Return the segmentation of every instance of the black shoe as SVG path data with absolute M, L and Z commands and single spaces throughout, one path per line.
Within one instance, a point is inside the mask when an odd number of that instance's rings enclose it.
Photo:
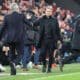
M 4 71 L 0 69 L 0 72 L 6 72 Z
M 46 71 L 46 67 L 43 67 L 42 70 L 43 73 L 47 72 Z
M 60 71 L 63 72 L 63 69 L 64 65 L 63 61 L 59 61 L 59 63 Z
M 16 68 L 15 63 L 10 63 L 11 69 L 11 75 L 16 75 Z
M 5 71 L 0 69 L 0 72 L 5 72 Z
M 52 72 L 50 67 L 47 71 L 47 73 L 51 73 Z

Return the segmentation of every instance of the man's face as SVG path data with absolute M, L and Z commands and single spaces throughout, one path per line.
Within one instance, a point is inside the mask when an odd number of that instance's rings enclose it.
M 52 8 L 46 8 L 45 14 L 47 15 L 45 16 L 51 16 L 52 14 Z

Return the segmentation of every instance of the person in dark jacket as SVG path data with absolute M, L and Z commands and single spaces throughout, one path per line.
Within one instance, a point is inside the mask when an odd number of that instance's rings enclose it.
M 40 60 L 39 60 L 39 57 L 40 57 L 40 48 L 38 44 L 39 43 L 39 39 L 40 39 L 40 26 L 39 25 L 37 26 L 35 23 L 39 19 L 39 17 L 36 17 L 36 14 L 35 13 L 33 17 L 34 17 L 33 23 L 34 24 L 33 27 L 35 32 L 34 51 L 33 51 L 34 52 L 34 59 L 33 60 L 34 63 L 33 63 L 34 64 L 33 67 L 34 69 L 39 69 L 40 71 L 41 67 L 40 67 Z M 35 52 L 34 51 L 35 51 Z
M 80 37 L 80 14 L 79 16 L 75 18 L 74 30 L 72 38 L 71 46 L 72 50 L 72 54 L 66 58 L 65 57 L 62 62 L 62 66 L 63 68 L 64 64 L 71 60 L 76 59 L 80 56 L 80 41 L 79 43 Z
M 30 32 L 34 32 L 33 26 L 25 25 L 25 30 L 24 43 L 24 53 L 22 59 L 23 71 L 28 71 L 28 70 L 27 66 L 31 59 L 32 51 L 32 45 L 34 45 L 34 38 L 33 36 L 35 35 Z M 27 11 L 26 16 L 26 20 L 27 20 L 32 23 L 33 23 L 33 17 L 32 19 L 33 13 L 31 11 Z M 33 38 L 33 39 L 30 39 L 31 35 Z M 29 33 L 27 33 L 28 30 Z M 31 34 L 30 36 L 28 35 Z M 29 37 L 28 38 L 28 36 L 29 36 Z
M 48 68 L 47 72 L 51 72 L 52 65 L 53 59 L 53 51 L 57 48 L 56 44 L 58 43 L 56 42 L 61 43 L 60 39 L 61 41 L 61 39 L 59 26 L 57 21 L 58 20 L 53 17 L 52 16 L 52 6 L 50 5 L 49 4 L 46 8 L 45 15 L 46 16 L 44 16 L 36 22 L 36 25 L 40 25 L 40 38 L 39 45 L 41 49 L 41 55 L 40 53 L 41 59 L 41 60 L 43 64 L 42 72 L 46 72 L 47 65 L 46 62 L 46 57 L 48 54 L 49 58 Z
M 37 26 L 33 26 L 35 25 L 31 26 L 25 25 L 25 30 L 26 34 L 25 32 L 24 43 L 24 52 L 22 60 L 23 67 L 23 71 L 27 71 L 28 69 L 27 64 L 28 66 L 28 64 L 31 60 L 32 56 L 33 52 L 32 54 L 32 47 L 34 46 L 36 48 L 39 38 L 38 40 L 39 35 L 38 37 L 38 31 Z M 27 11 L 26 15 L 26 19 L 30 22 L 34 23 L 36 21 L 37 17 L 36 18 L 34 12 L 30 11 Z M 37 67 L 39 60 L 39 52 L 37 48 L 36 51 L 34 55 L 34 60 L 33 61 L 35 65 L 33 66 L 38 69 L 38 65 Z M 29 37 L 33 36 L 33 39 L 30 39 L 28 36 L 27 31 L 30 31 L 29 34 L 33 34 L 30 32 L 34 32 L 34 34 Z
M 2 34 L 1 43 L 2 41 L 5 45 L 7 43 L 10 48 L 9 54 L 9 58 L 11 70 L 11 75 L 16 75 L 16 70 L 15 65 L 19 64 L 18 63 L 21 59 L 22 55 L 24 52 L 23 48 L 24 40 L 24 33 L 25 35 L 24 30 L 24 23 L 29 24 L 30 24 L 25 18 L 22 14 L 19 13 L 19 6 L 17 4 L 13 4 L 11 7 L 11 9 L 12 13 L 8 15 L 5 16 L 3 26 Z M 18 54 L 17 53 L 17 57 L 16 54 L 15 50 L 16 50 Z

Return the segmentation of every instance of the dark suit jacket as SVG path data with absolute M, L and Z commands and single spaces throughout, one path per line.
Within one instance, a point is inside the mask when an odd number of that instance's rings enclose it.
M 29 22 L 27 22 L 27 21 L 23 15 L 19 13 L 15 12 L 13 12 L 13 13 L 5 16 L 4 21 L 3 28 L 2 33 L 3 31 L 2 37 L 2 41 L 9 43 L 14 42 L 23 42 L 23 38 L 25 33 L 24 32 L 24 23 L 28 24 L 29 26 Z

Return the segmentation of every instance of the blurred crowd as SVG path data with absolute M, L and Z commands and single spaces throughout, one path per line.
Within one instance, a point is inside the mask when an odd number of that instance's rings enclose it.
M 10 7 L 14 4 L 18 4 L 20 8 L 20 12 L 25 14 L 28 12 L 26 11 L 31 11 L 34 16 L 35 13 L 35 16 L 39 18 L 45 15 L 45 9 L 48 4 L 48 3 L 45 2 L 45 0 L 40 0 L 39 2 L 35 2 L 35 0 L 5 0 L 5 1 L 0 7 L 0 18 L 2 19 L 3 16 L 9 14 L 10 12 Z M 57 5 L 55 2 L 53 4 L 52 2 L 53 8 L 53 12 L 52 10 L 53 16 L 54 16 L 58 19 L 59 25 L 60 29 L 61 27 L 61 32 L 64 32 L 64 30 L 68 31 L 66 30 L 73 31 L 72 27 L 73 29 L 74 25 L 73 24 L 75 20 L 74 21 L 75 14 L 69 10 L 67 9 L 66 11 L 65 9 L 58 6 Z
M 20 8 L 20 12 L 23 12 L 24 14 L 28 11 L 32 11 L 34 13 L 36 13 L 34 14 L 38 17 L 42 17 L 41 16 L 45 15 L 45 9 L 48 4 L 44 1 L 46 0 L 40 0 L 39 2 L 35 2 L 35 0 L 5 0 L 5 1 L 0 7 L 0 15 L 5 15 L 10 13 L 10 7 L 14 4 L 18 4 Z M 53 4 L 52 2 L 53 8 L 53 12 L 52 10 L 53 16 L 54 16 L 58 19 L 59 25 L 61 29 L 64 29 L 72 31 L 71 27 L 73 27 L 72 23 L 74 22 L 74 18 L 75 14 L 69 10 L 67 9 L 66 11 L 65 9 L 58 6 L 57 5 L 55 2 Z

